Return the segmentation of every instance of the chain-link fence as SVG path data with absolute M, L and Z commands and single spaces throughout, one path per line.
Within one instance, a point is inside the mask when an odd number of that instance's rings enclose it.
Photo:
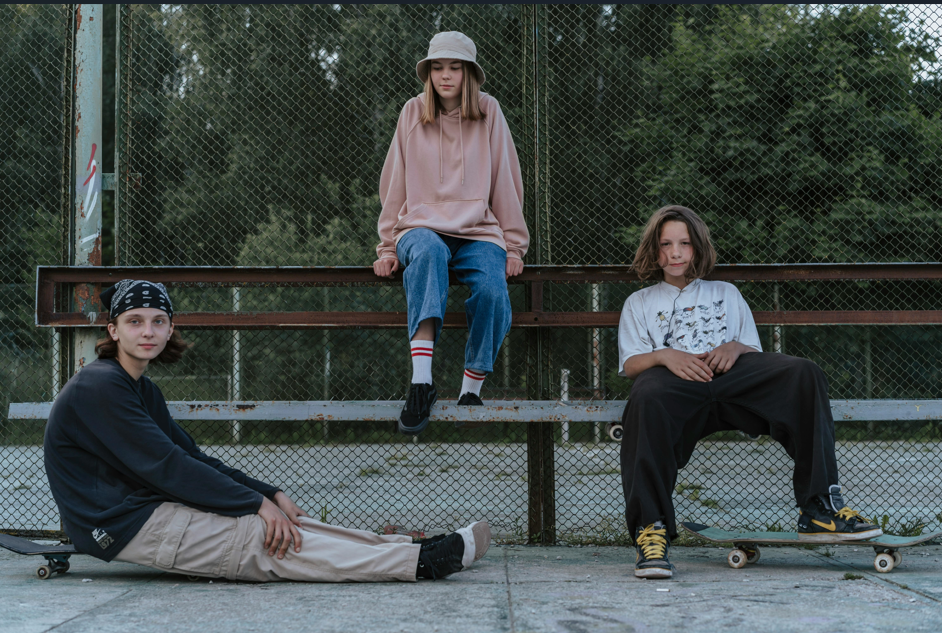
M 62 264 L 66 245 L 68 206 L 63 191 L 69 186 L 71 107 L 71 13 L 62 5 L 1 5 L 0 12 L 0 159 L 3 165 L 5 195 L 0 198 L 0 495 L 0 527 L 29 527 L 56 516 L 55 506 L 46 489 L 40 450 L 42 422 L 12 423 L 6 419 L 9 402 L 51 400 L 58 391 L 61 367 L 56 333 L 34 327 L 35 266 Z
M 118 180 L 116 263 L 123 265 L 364 265 L 375 258 L 379 174 L 403 103 L 421 91 L 413 70 L 435 32 L 460 29 L 474 40 L 488 79 L 483 88 L 500 101 L 520 155 L 532 242 L 528 264 L 629 264 L 647 215 L 667 202 L 693 207 L 711 226 L 721 263 L 941 261 L 942 253 L 942 90 L 937 59 L 942 10 L 933 5 L 263 5 L 121 5 L 118 22 L 117 164 Z M 549 472 L 533 462 L 536 442 L 528 425 L 502 424 L 468 432 L 435 425 L 413 443 L 379 422 L 187 422 L 186 426 L 209 450 L 258 477 L 274 480 L 329 520 L 376 530 L 384 522 L 440 529 L 483 513 L 506 535 L 527 535 L 527 495 L 535 477 L 550 472 L 557 534 L 565 539 L 621 540 L 624 536 L 617 446 L 592 425 L 554 426 Z M 407 338 L 401 330 L 189 330 L 185 336 L 196 345 L 182 363 L 150 372 L 169 400 L 390 400 L 404 397 L 410 372 Z M 812 358 L 826 370 L 834 398 L 941 398 L 942 328 L 932 326 L 761 327 L 764 348 Z M 839 456 L 850 501 L 869 515 L 888 513 L 897 531 L 940 522 L 938 433 L 934 423 L 838 422 Z M 678 480 L 677 505 L 683 517 L 725 525 L 792 525 L 791 461 L 776 444 L 729 435 L 705 441 Z M 482 394 L 485 399 L 555 399 L 567 369 L 569 398 L 626 399 L 631 382 L 617 376 L 617 333 L 602 328 L 512 331 Z M 741 283 L 753 310 L 937 310 L 939 283 L 918 281 Z M 174 296 L 180 310 L 405 310 L 404 293 L 395 287 L 272 288 L 178 288 Z M 544 310 L 616 312 L 637 284 L 546 284 Z M 435 354 L 435 375 L 442 398 L 458 397 L 466 333 L 446 329 Z M 0 441 L 17 446 L 38 444 L 42 426 L 6 425 Z M 50 527 L 57 517 L 50 505 L 12 517 L 13 527 Z M 527 289 L 516 284 L 510 294 L 515 311 L 527 309 Z M 452 288 L 451 310 L 462 311 L 467 289 Z M 53 395 L 20 390 L 16 399 L 43 400 Z M 52 376 L 51 359 L 42 356 L 35 371 Z M 25 320 L 22 336 L 40 336 Z

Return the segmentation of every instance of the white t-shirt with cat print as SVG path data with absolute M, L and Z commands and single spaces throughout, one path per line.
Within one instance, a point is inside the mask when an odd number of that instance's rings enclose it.
M 758 351 L 762 350 L 752 313 L 738 289 L 731 283 L 696 279 L 681 290 L 663 281 L 634 293 L 625 302 L 620 319 L 618 336 L 619 350 L 619 375 L 624 376 L 624 364 L 632 356 L 668 348 L 696 354 L 707 352 L 729 341 L 737 341 Z

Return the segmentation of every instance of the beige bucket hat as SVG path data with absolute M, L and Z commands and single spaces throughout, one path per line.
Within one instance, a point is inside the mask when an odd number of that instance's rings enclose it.
M 457 59 L 473 63 L 479 84 L 484 84 L 485 76 L 482 68 L 476 63 L 476 47 L 472 40 L 461 32 L 450 31 L 437 33 L 430 41 L 428 55 L 422 60 L 417 63 L 416 70 L 419 79 L 424 84 L 428 77 L 431 59 Z

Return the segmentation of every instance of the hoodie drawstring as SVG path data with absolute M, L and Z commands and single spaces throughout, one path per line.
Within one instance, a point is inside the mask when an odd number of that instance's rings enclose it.
M 463 137 L 461 123 L 461 110 L 459 106 L 458 118 L 459 126 L 460 152 L 461 154 L 461 184 L 463 187 L 465 179 L 464 158 L 463 141 Z
M 461 124 L 461 110 L 459 105 L 458 114 L 459 134 L 461 161 L 461 185 L 463 186 L 465 182 L 465 168 L 464 161 L 463 134 Z M 439 140 L 440 162 L 440 184 L 443 183 L 443 134 L 444 118 L 443 114 L 439 114 L 439 121 L 440 131 Z

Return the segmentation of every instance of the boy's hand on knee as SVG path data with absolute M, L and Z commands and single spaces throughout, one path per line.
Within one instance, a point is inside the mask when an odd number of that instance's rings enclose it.
M 736 341 L 731 341 L 715 348 L 706 355 L 706 364 L 717 374 L 721 374 L 727 372 L 734 366 L 740 355 L 752 349 Z
M 399 261 L 395 258 L 382 258 L 375 261 L 373 265 L 374 274 L 381 277 L 391 277 L 393 273 L 399 269 Z
M 704 362 L 709 354 L 692 354 L 672 349 L 659 350 L 662 355 L 662 364 L 678 377 L 687 380 L 701 382 L 708 382 L 712 380 L 713 370 Z
M 268 551 L 269 556 L 277 555 L 277 559 L 283 559 L 290 544 L 294 542 L 296 554 L 301 551 L 301 535 L 295 526 L 291 523 L 283 512 L 270 499 L 264 498 L 261 506 L 258 511 L 258 515 L 262 518 L 266 525 L 266 532 L 264 546 Z
M 302 516 L 307 517 L 311 516 L 298 506 L 284 493 L 280 491 L 274 495 L 273 500 L 278 507 L 294 525 L 300 527 L 300 521 L 298 517 Z

